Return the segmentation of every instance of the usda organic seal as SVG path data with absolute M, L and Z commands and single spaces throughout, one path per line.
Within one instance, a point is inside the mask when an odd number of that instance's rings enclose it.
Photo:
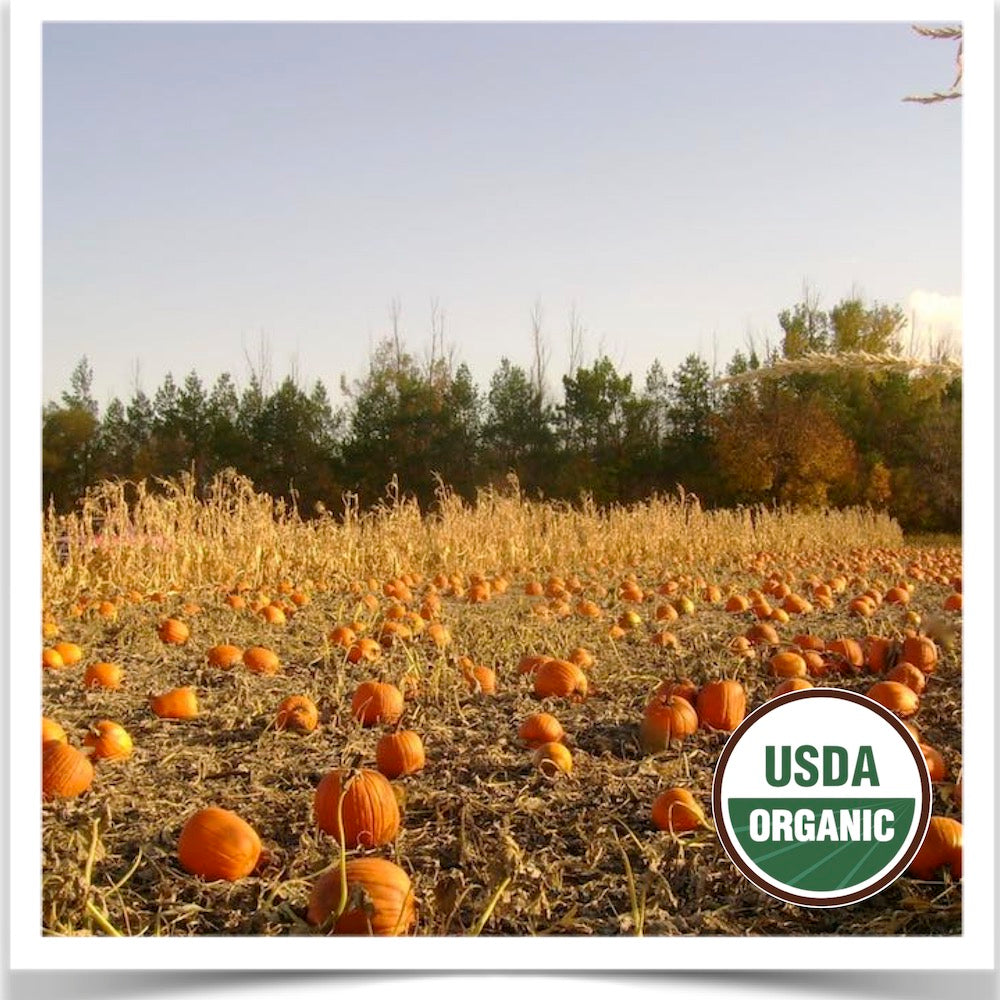
M 884 889 L 906 869 L 924 838 L 930 818 L 931 788 L 927 765 L 915 739 L 894 715 L 875 701 L 849 691 L 809 688 L 776 698 L 750 714 L 731 736 L 720 757 L 714 778 L 713 801 L 715 822 L 724 847 L 734 863 L 751 882 L 774 897 L 803 906 L 832 907 L 860 901 Z

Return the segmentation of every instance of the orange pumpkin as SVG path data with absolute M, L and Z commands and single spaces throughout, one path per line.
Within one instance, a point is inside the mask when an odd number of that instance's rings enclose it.
M 280 668 L 280 659 L 274 651 L 265 647 L 255 646 L 247 649 L 243 652 L 242 659 L 247 669 L 256 674 L 271 676 L 277 674 Z
M 656 752 L 666 749 L 673 740 L 680 740 L 696 732 L 698 727 L 698 716 L 690 701 L 678 695 L 657 695 L 652 698 L 645 708 L 643 720 L 640 729 L 641 742 L 647 752 Z
M 959 821 L 943 816 L 932 816 L 927 833 L 923 842 L 908 870 L 908 874 L 918 879 L 925 880 L 932 880 L 938 871 L 945 867 L 949 868 L 954 878 L 962 878 L 962 825 Z
M 355 664 L 362 661 L 373 662 L 380 657 L 382 648 L 377 641 L 369 637 L 363 637 L 350 646 L 347 652 L 347 657 L 348 661 Z
M 884 673 L 893 667 L 898 657 L 899 651 L 895 642 L 887 638 L 876 636 L 869 636 L 866 640 L 864 645 L 865 663 L 870 671 L 874 673 Z
M 167 618 L 162 621 L 158 628 L 158 635 L 161 641 L 166 644 L 180 645 L 186 643 L 190 636 L 190 630 L 187 624 L 179 619 Z
M 808 672 L 806 661 L 800 654 L 790 651 L 785 651 L 778 653 L 771 657 L 769 663 L 772 676 L 783 678 L 801 678 L 806 676 Z
M 399 865 L 379 857 L 363 857 L 348 860 L 342 873 L 339 864 L 317 880 L 310 895 L 307 918 L 311 925 L 321 925 L 339 908 L 344 892 L 345 874 L 347 907 L 334 924 L 333 934 L 376 936 L 404 936 L 411 928 L 415 920 L 414 901 L 410 879 Z
M 959 592 L 954 592 L 947 597 L 943 603 L 943 609 L 947 611 L 961 612 L 963 608 L 963 595 Z
M 684 788 L 672 788 L 658 795 L 652 806 L 652 821 L 658 829 L 675 833 L 687 832 L 706 825 L 706 821 L 703 809 L 694 798 L 690 791 Z
M 195 688 L 188 686 L 176 688 L 162 694 L 151 696 L 150 703 L 153 712 L 160 718 L 185 720 L 195 718 L 199 712 L 199 706 Z
M 530 655 L 522 658 L 518 665 L 518 674 L 534 673 L 544 663 L 548 661 L 549 657 L 540 655 Z
M 710 728 L 723 731 L 734 731 L 746 716 L 746 693 L 742 685 L 736 680 L 717 680 L 704 685 L 699 692 L 696 705 L 698 716 L 702 724 Z
M 302 733 L 312 732 L 318 724 L 318 712 L 317 707 L 311 699 L 303 695 L 292 695 L 285 698 L 280 704 L 277 711 L 274 727 L 278 730 L 291 730 Z
M 314 799 L 314 814 L 318 827 L 340 842 L 338 812 L 342 783 L 345 783 L 342 812 L 343 830 L 346 849 L 378 846 L 393 841 L 399 832 L 400 818 L 398 804 L 389 780 L 377 771 L 362 769 L 347 776 L 340 770 L 330 771 L 317 786 Z
M 537 698 L 558 697 L 586 698 L 588 691 L 587 678 L 578 666 L 565 660 L 550 659 L 538 667 L 534 674 L 533 691 Z
M 266 605 L 260 609 L 258 613 L 267 623 L 277 625 L 283 625 L 287 623 L 287 618 L 281 606 L 272 603 Z
M 451 642 L 451 635 L 449 630 L 443 625 L 437 622 L 432 622 L 424 632 L 431 641 L 433 645 L 440 649 L 447 647 Z
M 938 659 L 938 650 L 934 641 L 926 636 L 909 636 L 904 639 L 903 644 L 901 659 L 914 665 L 926 675 L 935 672 Z
M 872 686 L 866 693 L 868 697 L 876 701 L 903 719 L 916 713 L 919 707 L 919 696 L 910 688 L 903 684 L 893 681 L 881 681 Z
M 842 669 L 855 672 L 861 669 L 864 664 L 864 652 L 860 643 L 856 640 L 848 638 L 839 638 L 827 643 L 826 651 Z
M 207 661 L 212 667 L 229 670 L 243 659 L 243 651 L 240 647 L 229 644 L 219 644 L 208 649 L 206 655 Z
M 918 695 L 923 694 L 926 686 L 926 675 L 911 663 L 901 661 L 890 671 L 886 675 L 886 679 L 906 685 Z
M 928 744 L 920 742 L 920 747 L 928 767 L 928 771 L 932 782 L 940 782 L 945 780 L 947 776 L 947 768 L 943 757 L 937 749 Z
M 751 626 L 745 633 L 746 638 L 754 645 L 778 645 L 780 641 L 779 635 L 774 627 L 766 622 L 762 621 Z
M 527 747 L 535 749 L 546 743 L 561 742 L 565 735 L 563 727 L 555 717 L 548 713 L 534 713 L 526 718 L 522 723 L 518 731 L 518 737 Z
M 662 681 L 654 693 L 654 697 L 659 696 L 665 697 L 676 696 L 683 698 L 694 706 L 697 698 L 698 688 L 694 681 L 687 677 L 678 680 L 666 679 Z
M 367 727 L 378 723 L 395 724 L 402 714 L 404 707 L 403 695 L 395 685 L 373 681 L 364 681 L 356 690 L 352 699 L 351 708 L 352 716 Z
M 84 680 L 84 685 L 89 688 L 98 687 L 114 690 L 120 689 L 122 677 L 122 670 L 120 666 L 112 663 L 100 661 L 89 665 L 85 671 Z
M 559 742 L 549 742 L 542 745 L 536 749 L 533 758 L 533 765 L 548 777 L 554 777 L 558 773 L 568 774 L 572 772 L 573 766 L 572 754 L 566 746 Z
M 807 679 L 800 677 L 789 677 L 774 687 L 770 696 L 772 699 L 791 692 L 813 688 L 814 685 Z
M 381 737 L 376 747 L 376 762 L 379 771 L 388 778 L 392 779 L 416 773 L 424 767 L 426 762 L 424 745 L 419 734 L 411 730 L 399 730 L 386 733 Z
M 101 720 L 85 735 L 83 742 L 86 747 L 92 748 L 92 758 L 102 760 L 115 761 L 128 759 L 133 753 L 133 742 L 128 732 L 119 724 L 109 720 Z
M 469 688 L 473 692 L 477 692 L 485 694 L 496 694 L 496 675 L 494 670 L 488 666 L 474 664 L 467 658 L 462 658 L 469 661 L 462 668 L 463 675 Z
M 88 789 L 92 783 L 94 772 L 93 766 L 86 755 L 72 745 L 56 740 L 50 740 L 42 746 L 42 785 L 43 797 L 48 800 L 57 797 L 75 797 Z
M 80 646 L 75 643 L 64 641 L 55 644 L 53 648 L 60 655 L 63 666 L 72 666 L 78 663 L 82 658 L 83 652 Z
M 177 848 L 179 861 L 186 871 L 207 880 L 238 880 L 251 873 L 257 867 L 262 848 L 260 840 L 254 829 L 234 812 L 216 807 L 208 807 L 197 812 L 187 820 L 180 835 Z
M 50 741 L 67 742 L 67 734 L 61 725 L 53 719 L 42 716 L 42 745 Z
M 353 629 L 345 625 L 336 626 L 329 634 L 328 639 L 334 645 L 349 650 L 357 639 L 357 635 Z
M 801 650 L 806 651 L 813 651 L 820 652 L 824 651 L 826 645 L 824 640 L 817 636 L 810 634 L 799 634 L 793 638 L 792 642 Z
M 43 669 L 59 669 L 65 666 L 64 660 L 59 652 L 54 648 L 47 648 L 42 651 L 41 661 Z

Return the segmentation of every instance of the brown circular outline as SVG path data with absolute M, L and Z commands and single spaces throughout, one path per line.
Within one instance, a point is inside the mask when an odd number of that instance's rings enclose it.
M 848 905 L 871 897 L 881 891 L 898 878 L 907 868 L 923 842 L 930 822 L 932 790 L 927 763 L 913 736 L 895 715 L 879 703 L 855 692 L 826 688 L 815 688 L 790 692 L 770 700 L 750 713 L 733 733 L 720 754 L 713 780 L 712 802 L 716 829 L 728 857 L 743 875 L 759 889 L 774 898 L 808 908 L 828 908 Z M 839 699 L 857 704 L 875 713 L 888 722 L 902 735 L 916 762 L 921 781 L 922 801 L 918 826 L 919 832 L 895 867 L 871 886 L 853 893 L 821 900 L 795 895 L 767 882 L 745 866 L 726 828 L 726 816 L 721 796 L 721 779 L 734 747 L 761 717 L 791 701 L 818 697 Z

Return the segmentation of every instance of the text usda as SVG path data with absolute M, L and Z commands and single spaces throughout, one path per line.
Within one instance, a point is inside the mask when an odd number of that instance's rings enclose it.
M 894 715 L 875 701 L 851 692 L 829 689 L 810 689 L 780 696 L 753 712 L 733 734 L 719 758 L 713 789 L 714 816 L 719 834 L 728 855 L 747 878 L 764 891 L 783 900 L 805 906 L 842 906 L 867 898 L 889 885 L 904 871 L 921 845 L 930 819 L 931 787 L 926 762 L 914 738 Z

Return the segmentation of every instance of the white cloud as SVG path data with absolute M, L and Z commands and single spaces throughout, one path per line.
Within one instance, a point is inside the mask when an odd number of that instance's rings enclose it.
M 908 353 L 925 357 L 945 352 L 953 357 L 960 357 L 961 351 L 963 323 L 962 316 L 962 297 L 958 295 L 945 295 L 933 291 L 918 289 L 910 294 L 905 305 L 906 324 L 902 332 L 902 341 Z

